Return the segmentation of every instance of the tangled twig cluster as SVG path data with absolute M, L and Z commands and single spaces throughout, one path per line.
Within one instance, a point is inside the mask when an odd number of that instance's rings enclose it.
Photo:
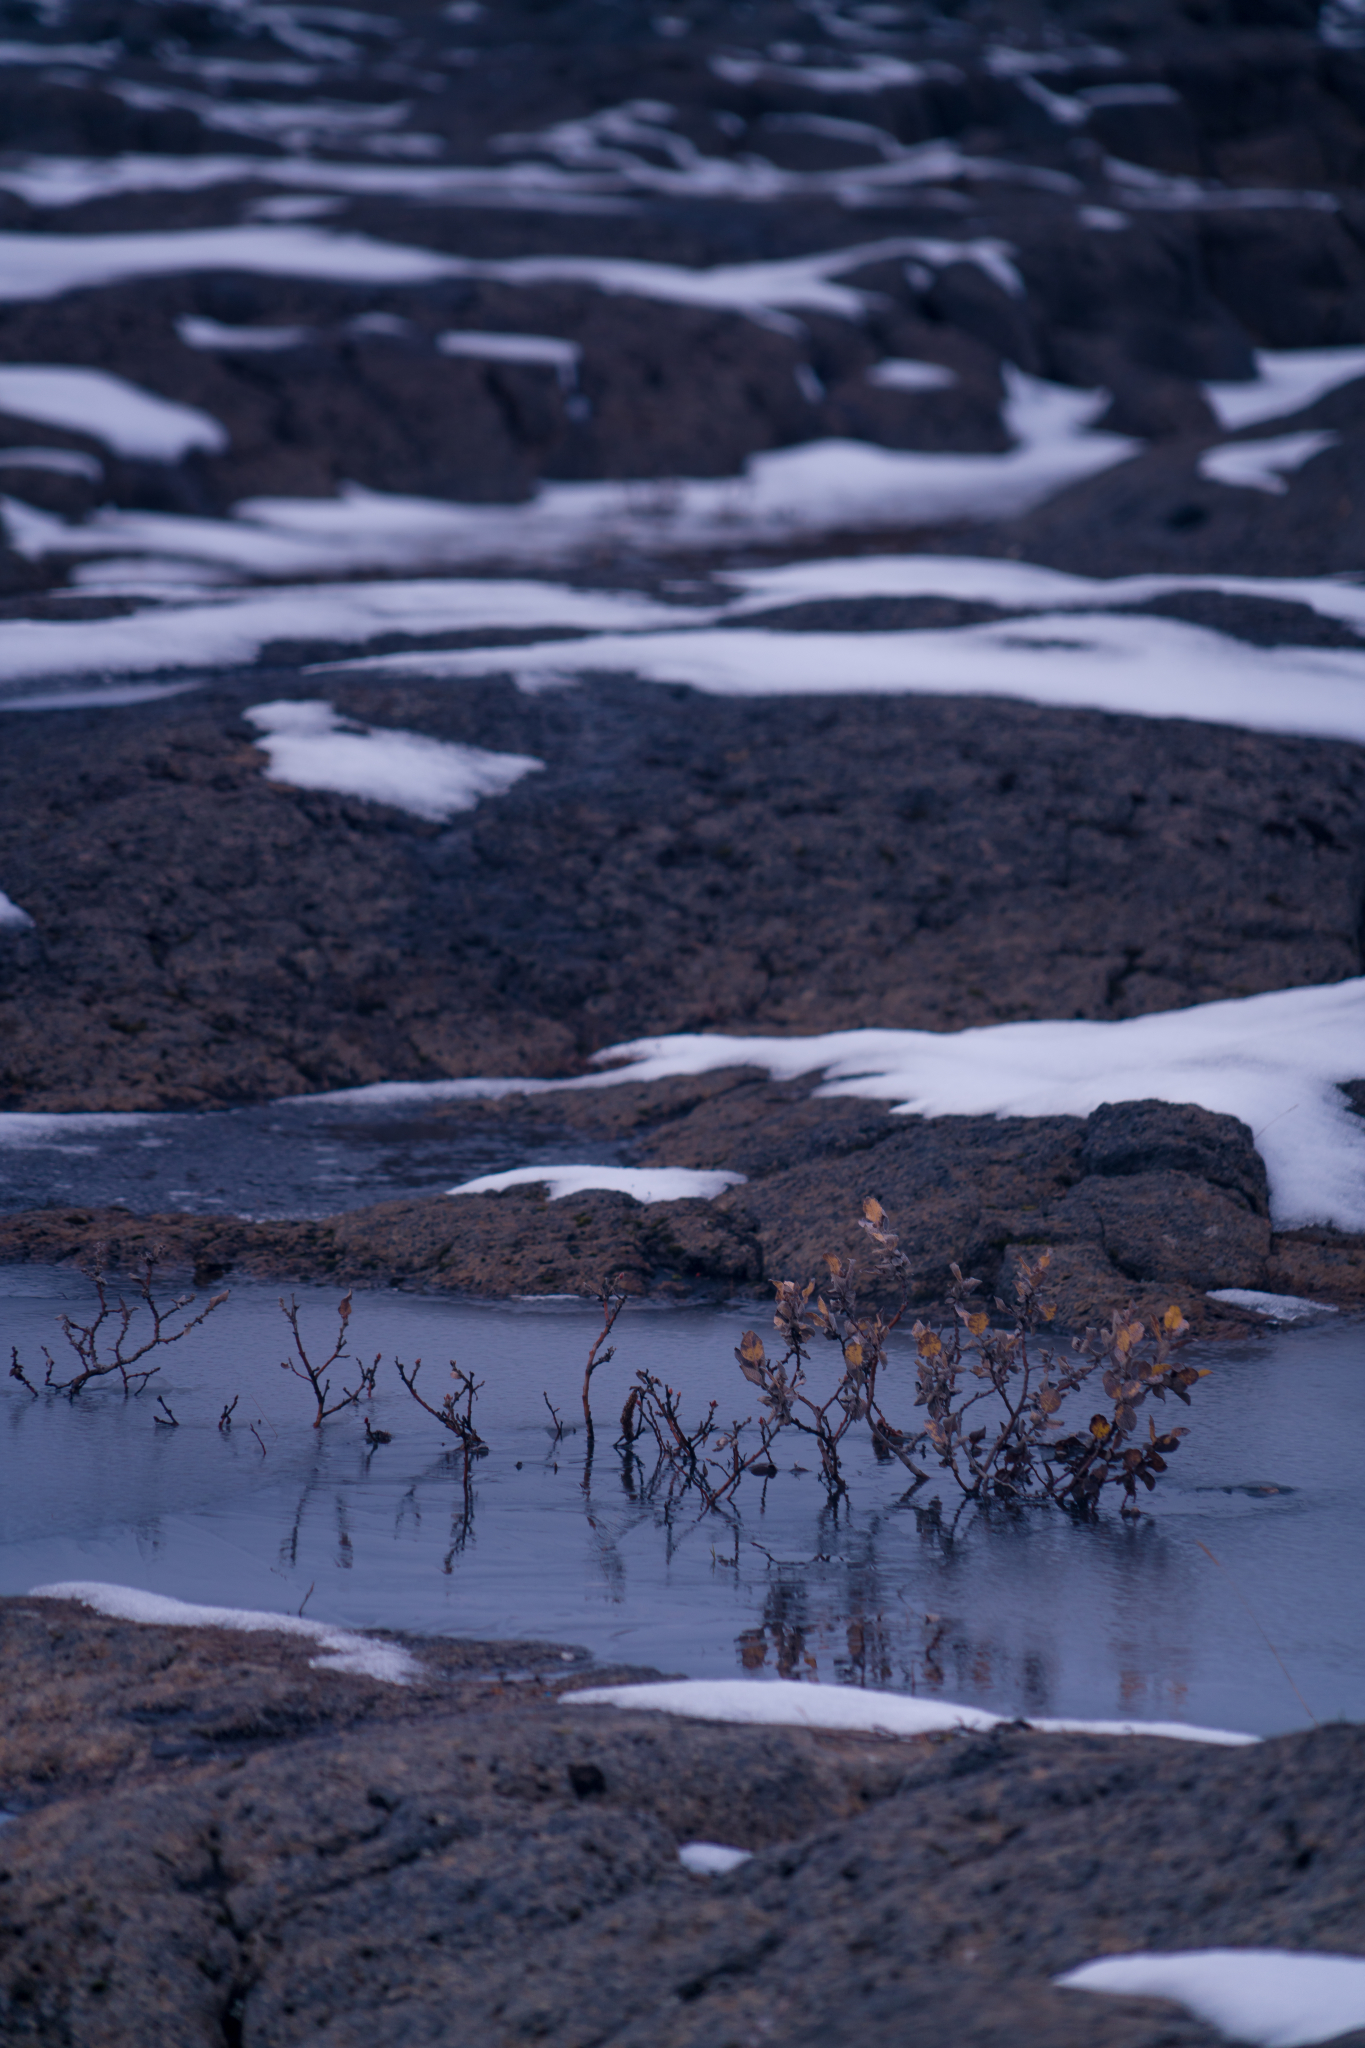
M 42 1391 L 61 1394 L 73 1401 L 89 1384 L 117 1376 L 125 1395 L 140 1393 L 161 1366 L 142 1367 L 141 1361 L 156 1349 L 181 1341 L 229 1298 L 227 1289 L 212 1297 L 200 1313 L 184 1321 L 179 1328 L 167 1327 L 195 1302 L 195 1295 L 182 1295 L 164 1309 L 153 1294 L 157 1252 L 149 1253 L 134 1276 L 139 1300 L 130 1305 L 121 1295 L 116 1304 L 110 1299 L 107 1278 L 98 1265 L 90 1276 L 96 1292 L 97 1312 L 88 1324 L 81 1324 L 63 1313 L 56 1318 L 76 1362 L 66 1378 L 46 1344 L 41 1347 L 47 1366 L 41 1383 L 31 1380 L 12 1346 L 10 1375 L 36 1397 Z M 134 1320 L 143 1309 L 150 1319 L 150 1331 L 133 1332 Z
M 913 1407 L 924 1412 L 905 1427 L 886 1412 L 889 1340 L 907 1314 L 911 1266 L 879 1201 L 868 1198 L 860 1224 L 873 1249 L 870 1267 L 875 1281 L 898 1283 L 901 1301 L 893 1314 L 863 1303 L 858 1263 L 828 1255 L 823 1280 L 777 1282 L 773 1322 L 780 1342 L 772 1355 L 756 1331 L 745 1332 L 735 1353 L 740 1373 L 759 1393 L 760 1415 L 716 1429 L 715 1406 L 689 1431 L 680 1414 L 680 1395 L 645 1370 L 638 1373 L 622 1421 L 626 1447 L 648 1433 L 671 1485 L 696 1490 L 709 1510 L 730 1504 L 744 1476 L 775 1477 L 777 1439 L 788 1434 L 813 1452 L 831 1498 L 847 1493 L 842 1451 L 855 1424 L 867 1423 L 878 1457 L 898 1459 L 911 1474 L 914 1489 L 929 1483 L 934 1465 L 948 1474 L 965 1500 L 1016 1504 L 1051 1502 L 1092 1516 L 1107 1485 L 1122 1492 L 1122 1512 L 1137 1513 L 1138 1488 L 1150 1492 L 1187 1430 L 1140 1425 L 1139 1412 L 1147 1402 L 1172 1396 L 1188 1406 L 1190 1388 L 1206 1374 L 1177 1357 L 1189 1326 L 1176 1305 L 1146 1322 L 1129 1310 L 1074 1339 L 1066 1352 L 1041 1341 L 1057 1311 L 1043 1296 L 1051 1253 L 1017 1266 L 1013 1303 L 981 1300 L 981 1283 L 952 1266 L 951 1323 L 942 1331 L 917 1321 L 909 1329 L 917 1350 Z M 1080 1429 L 1066 1427 L 1063 1404 L 1095 1382 L 1107 1403 Z M 822 1341 L 837 1349 L 835 1372 L 816 1386 L 815 1348 Z

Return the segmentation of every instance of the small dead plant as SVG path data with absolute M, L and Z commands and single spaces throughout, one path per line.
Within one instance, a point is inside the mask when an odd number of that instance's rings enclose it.
M 134 1275 L 138 1298 L 131 1306 L 122 1295 L 111 1301 L 107 1278 L 99 1264 L 89 1275 L 96 1292 L 97 1313 L 84 1325 L 63 1313 L 56 1318 L 76 1362 L 66 1377 L 47 1346 L 41 1347 L 47 1365 L 41 1383 L 34 1383 L 19 1360 L 16 1347 L 12 1347 L 10 1375 L 35 1396 L 42 1391 L 63 1394 L 72 1400 L 93 1382 L 118 1377 L 125 1395 L 140 1393 L 161 1366 L 142 1367 L 141 1361 L 157 1349 L 181 1341 L 229 1298 L 227 1289 L 213 1297 L 198 1314 L 183 1321 L 179 1328 L 168 1327 L 197 1301 L 194 1294 L 181 1295 L 164 1308 L 154 1294 L 158 1252 L 154 1247 Z M 134 1324 L 144 1311 L 151 1323 Z
M 422 1362 L 419 1357 L 410 1370 L 395 1356 L 394 1363 L 400 1379 L 416 1403 L 460 1441 L 467 1457 L 486 1455 L 488 1447 L 472 1422 L 474 1400 L 484 1383 L 461 1370 L 453 1359 L 449 1368 L 456 1386 L 447 1392 L 438 1407 L 427 1400 L 416 1385 Z
M 590 1384 L 595 1371 L 609 1362 L 615 1355 L 615 1346 L 606 1342 L 628 1298 L 623 1289 L 625 1274 L 619 1273 L 603 1283 L 598 1299 L 603 1312 L 603 1325 L 589 1350 L 582 1386 L 582 1405 L 588 1446 L 590 1453 L 596 1439 L 590 1403 Z
M 313 1395 L 316 1410 L 312 1426 L 319 1429 L 326 1418 L 373 1396 L 381 1354 L 369 1366 L 348 1351 L 348 1326 L 352 1310 L 352 1295 L 349 1289 L 338 1306 L 338 1333 L 332 1352 L 316 1365 L 307 1353 L 299 1327 L 299 1312 L 296 1298 L 280 1299 L 281 1311 L 290 1327 L 297 1356 L 280 1361 L 280 1368 L 308 1385 Z M 331 1397 L 330 1369 L 340 1365 L 355 1367 L 359 1382 L 353 1387 L 340 1386 L 335 1398 Z

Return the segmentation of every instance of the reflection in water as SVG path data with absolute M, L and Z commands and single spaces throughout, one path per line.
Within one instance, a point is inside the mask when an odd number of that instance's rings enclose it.
M 413 1404 L 386 1366 L 368 1415 L 336 1415 L 319 1430 L 278 1365 L 278 1311 L 272 1291 L 247 1285 L 169 1361 L 161 1380 L 181 1427 L 155 1430 L 148 1401 L 89 1391 L 73 1404 L 0 1388 L 6 1482 L 0 1489 L 0 1587 L 10 1592 L 62 1578 L 101 1578 L 222 1605 L 298 1611 L 349 1626 L 556 1640 L 669 1671 L 814 1679 L 933 1695 L 1008 1712 L 1177 1718 L 1260 1730 L 1302 1725 L 1306 1715 L 1365 1717 L 1365 1595 L 1348 1562 L 1358 1550 L 1365 1417 L 1356 1398 L 1361 1332 L 1351 1325 L 1293 1332 L 1218 1357 L 1192 1434 L 1150 1517 L 1082 1524 L 1055 1510 L 979 1509 L 949 1519 L 935 1501 L 905 1497 L 903 1469 L 854 1444 L 846 1500 L 830 1502 L 816 1473 L 779 1472 L 727 1516 L 701 1514 L 696 1494 L 674 1497 L 639 1447 L 564 1424 L 601 1313 L 587 1305 L 481 1307 L 407 1295 L 358 1297 L 353 1316 L 357 1350 L 458 1355 L 486 1377 L 476 1418 L 488 1455 L 468 1455 Z M 622 1358 L 598 1374 L 604 1411 L 613 1413 L 641 1360 L 697 1404 L 734 1401 L 733 1314 L 631 1308 L 614 1333 Z M 33 1353 L 59 1309 L 81 1299 L 76 1279 L 27 1271 L 28 1297 L 7 1279 L 0 1338 Z M 305 1334 L 333 1324 L 334 1295 L 302 1292 Z M 1293 1380 L 1295 1438 L 1283 1436 L 1284 1385 Z

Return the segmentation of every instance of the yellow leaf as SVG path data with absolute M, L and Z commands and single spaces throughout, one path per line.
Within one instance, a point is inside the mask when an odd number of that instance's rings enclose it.
M 1091 1418 L 1090 1427 L 1090 1433 L 1099 1441 L 1104 1441 L 1112 1432 L 1110 1423 L 1103 1415 L 1097 1414 Z
M 937 1357 L 941 1352 L 943 1347 L 940 1339 L 933 1331 L 924 1330 L 918 1339 L 918 1347 L 919 1355 L 924 1358 L 930 1358 Z
M 765 1348 L 762 1341 L 754 1331 L 744 1332 L 739 1348 L 740 1354 L 747 1363 L 760 1364 L 765 1358 Z
M 984 1312 L 978 1311 L 970 1316 L 967 1320 L 967 1326 L 972 1335 L 980 1335 L 989 1327 L 989 1316 Z
M 847 1364 L 855 1369 L 861 1368 L 864 1362 L 864 1354 L 862 1344 L 855 1339 L 850 1339 L 844 1346 L 843 1354 Z
M 869 1196 L 863 1202 L 863 1211 L 865 1218 L 875 1226 L 879 1225 L 883 1222 L 885 1214 L 881 1204 L 874 1198 Z

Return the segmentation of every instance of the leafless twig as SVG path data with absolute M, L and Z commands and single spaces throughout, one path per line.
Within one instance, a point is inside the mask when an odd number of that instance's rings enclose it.
M 84 1326 L 63 1313 L 57 1320 L 76 1359 L 76 1369 L 64 1379 L 49 1349 L 42 1347 L 47 1366 L 41 1389 L 65 1395 L 72 1400 L 92 1381 L 118 1375 L 125 1394 L 140 1393 L 160 1367 L 140 1368 L 140 1361 L 157 1348 L 181 1341 L 229 1298 L 227 1289 L 212 1298 L 201 1311 L 174 1330 L 166 1326 L 194 1303 L 195 1295 L 183 1295 L 163 1309 L 153 1291 L 158 1253 L 154 1248 L 135 1277 L 139 1301 L 130 1306 L 122 1296 L 111 1302 L 106 1277 L 98 1265 L 90 1276 L 97 1298 L 97 1314 Z M 19 1361 L 16 1348 L 12 1348 L 10 1375 L 34 1395 L 39 1391 Z M 132 1326 L 141 1309 L 150 1317 L 150 1331 L 138 1343 Z
M 582 1403 L 589 1454 L 592 1450 L 595 1435 L 590 1403 L 590 1382 L 595 1370 L 609 1362 L 614 1355 L 615 1347 L 610 1345 L 602 1349 L 628 1297 L 623 1291 L 624 1273 L 619 1273 L 604 1283 L 598 1298 L 603 1312 L 603 1324 L 589 1351 L 582 1386 Z
M 281 1368 L 309 1385 L 315 1401 L 314 1428 L 320 1428 L 326 1417 L 358 1404 L 374 1392 L 379 1356 L 368 1366 L 348 1352 L 348 1326 L 351 1314 L 352 1293 L 349 1289 L 338 1306 L 338 1333 L 332 1352 L 317 1365 L 309 1358 L 300 1333 L 297 1299 L 292 1297 L 287 1304 L 281 1297 L 280 1308 L 291 1329 L 297 1358 L 280 1361 Z M 342 1386 L 336 1398 L 329 1403 L 331 1381 L 327 1376 L 331 1368 L 343 1361 L 356 1367 L 359 1377 L 355 1387 Z

